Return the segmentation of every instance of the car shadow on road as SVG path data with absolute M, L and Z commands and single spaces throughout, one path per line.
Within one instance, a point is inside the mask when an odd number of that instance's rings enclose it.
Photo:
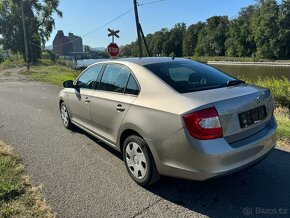
M 157 183 L 147 188 L 147 190 L 159 196 L 164 199 L 193 211 L 212 217 L 235 217 L 267 215 L 281 216 L 286 217 L 290 215 L 290 162 L 290 153 L 277 149 L 275 149 L 268 157 L 258 164 L 253 167 L 242 172 L 201 182 L 191 181 L 166 177 L 164 177 Z M 100 146 L 117 157 L 122 160 L 122 155 L 117 151 L 79 128 L 75 128 L 73 133 L 81 134 L 85 135 Z
M 169 201 L 204 215 L 218 217 L 238 217 L 246 215 L 251 215 L 255 216 L 264 215 L 272 215 L 289 216 L 290 214 L 290 153 L 281 150 L 275 149 L 271 155 L 254 167 L 240 173 L 218 178 L 203 182 L 199 182 L 189 181 L 165 177 L 157 184 L 147 190 Z

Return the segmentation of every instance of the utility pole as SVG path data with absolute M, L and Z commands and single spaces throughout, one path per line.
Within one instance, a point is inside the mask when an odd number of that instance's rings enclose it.
M 26 30 L 25 20 L 24 13 L 23 4 L 23 0 L 20 0 L 21 6 L 21 13 L 22 17 L 23 31 L 24 38 L 25 52 L 25 57 L 27 65 L 27 70 L 29 71 L 30 66 L 29 65 L 28 47 L 27 37 Z
M 151 57 L 151 56 L 147 43 L 146 38 L 143 31 L 141 24 L 139 24 L 141 33 L 145 46 L 148 56 Z
M 143 57 L 143 50 L 140 31 L 140 26 L 138 12 L 137 0 L 134 0 L 134 4 L 135 16 L 136 23 L 137 33 L 138 38 L 139 52 L 139 58 Z

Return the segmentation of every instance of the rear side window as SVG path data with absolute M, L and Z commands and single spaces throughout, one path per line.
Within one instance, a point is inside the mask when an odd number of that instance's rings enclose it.
M 122 65 L 117 64 L 113 64 L 111 65 L 107 65 L 102 77 L 100 86 L 100 90 L 115 92 L 120 93 L 124 93 L 130 74 L 130 72 L 127 67 Z
M 236 79 L 218 70 L 207 65 L 192 61 L 173 61 L 171 62 L 159 63 L 146 65 L 144 66 L 156 75 L 174 89 L 180 93 L 187 93 L 191 92 L 204 90 L 217 88 L 226 87 L 229 80 L 233 80 Z
M 136 81 L 132 75 L 131 74 L 126 88 L 126 89 L 125 93 L 128 94 L 134 95 L 138 95 L 139 93 L 139 87 Z

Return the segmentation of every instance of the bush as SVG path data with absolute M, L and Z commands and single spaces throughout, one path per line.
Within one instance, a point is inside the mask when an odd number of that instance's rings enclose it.
M 47 66 L 51 66 L 55 64 L 54 61 L 53 61 L 49 59 L 39 59 L 38 62 L 39 65 Z
M 245 79 L 250 83 L 269 88 L 271 91 L 277 104 L 282 106 L 285 107 L 290 108 L 290 81 L 285 77 L 280 78 L 282 79 L 272 78 L 273 77 L 269 78 L 270 77 L 263 78 L 259 77 L 258 79 L 254 80 Z
M 10 68 L 23 65 L 25 64 L 24 58 L 21 56 L 17 55 L 13 55 L 11 56 L 10 56 L 6 58 L 4 58 L 4 60 L 1 64 L 1 60 L 0 63 L 0 68 Z
M 9 59 L 4 60 L 1 64 L 1 67 L 5 68 L 14 67 L 14 66 L 13 62 Z
M 73 65 L 73 64 L 72 60 L 70 60 L 59 58 L 60 59 L 56 59 L 58 60 L 56 61 L 58 65 L 72 67 Z
M 290 113 L 289 109 L 284 107 L 280 107 L 278 106 L 275 110 L 275 115 L 278 125 L 278 129 L 277 134 L 278 132 L 278 137 L 280 140 L 287 141 L 289 142 L 290 138 Z

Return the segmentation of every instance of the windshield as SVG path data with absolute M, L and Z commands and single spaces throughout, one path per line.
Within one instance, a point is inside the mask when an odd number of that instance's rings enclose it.
M 229 81 L 237 79 L 230 76 L 214 68 L 207 65 L 192 61 L 185 61 L 176 61 L 145 65 L 145 67 L 151 71 L 170 86 L 174 89 L 180 93 L 185 93 L 204 90 L 217 88 L 226 87 Z

